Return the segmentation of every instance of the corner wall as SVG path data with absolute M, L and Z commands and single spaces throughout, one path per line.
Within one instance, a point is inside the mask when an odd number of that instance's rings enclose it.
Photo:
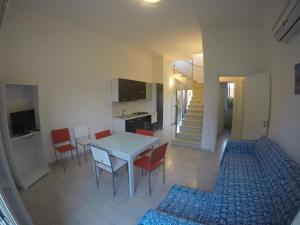
M 271 72 L 272 82 L 271 86 L 272 90 L 271 112 L 269 136 L 281 146 L 291 158 L 295 159 L 300 164 L 299 134 L 300 132 L 300 95 L 294 95 L 295 82 L 294 65 L 300 62 L 300 32 L 287 44 L 277 42 L 272 39 L 272 27 L 280 14 L 285 2 L 280 0 L 269 1 L 266 8 L 265 15 L 262 26 L 258 28 L 217 30 L 209 30 L 203 31 L 203 39 L 205 68 L 205 100 L 204 115 L 203 138 L 202 148 L 214 151 L 216 142 L 217 129 L 218 105 L 217 101 L 218 97 L 217 75 L 239 75 L 237 74 L 249 75 L 261 72 Z
M 210 151 L 214 151 L 216 146 L 216 141 L 218 126 L 218 75 L 230 76 L 243 74 L 247 75 L 259 72 L 266 71 L 263 42 L 261 30 L 256 28 L 250 28 L 248 29 L 224 29 L 204 30 L 203 33 L 204 60 L 205 64 L 204 69 L 205 78 L 204 80 L 205 88 L 203 132 L 202 143 L 202 148 Z
M 280 14 L 285 2 L 280 0 L 269 1 L 265 15 L 264 26 L 264 31 L 265 45 L 267 46 L 268 62 L 268 67 L 272 77 L 272 91 L 271 116 L 269 136 L 273 139 L 285 150 L 288 155 L 300 164 L 300 144 L 299 140 L 300 128 L 300 95 L 294 95 L 295 85 L 295 78 L 294 65 L 300 62 L 300 32 L 287 44 L 274 41 L 272 37 L 272 27 L 277 18 Z

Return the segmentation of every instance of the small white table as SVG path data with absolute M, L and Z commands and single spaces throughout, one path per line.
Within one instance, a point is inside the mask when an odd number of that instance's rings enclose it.
M 121 132 L 123 133 L 118 133 L 101 139 L 92 141 L 92 144 L 102 149 L 107 150 L 110 154 L 114 156 L 128 161 L 128 167 L 129 185 L 130 197 L 134 196 L 135 189 L 134 178 L 134 167 L 133 162 L 136 156 L 143 152 L 145 150 L 153 146 L 154 145 L 159 144 L 159 138 L 136 134 L 128 132 Z

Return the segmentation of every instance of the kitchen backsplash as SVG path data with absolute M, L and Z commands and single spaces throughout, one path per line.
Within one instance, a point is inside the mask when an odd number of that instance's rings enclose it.
M 123 110 L 127 110 L 125 112 L 125 114 L 128 114 L 136 112 L 144 112 L 155 113 L 156 111 L 156 102 L 152 100 L 148 101 L 144 100 L 137 100 L 139 101 L 120 102 L 113 102 L 112 105 L 112 113 L 113 117 L 121 115 Z

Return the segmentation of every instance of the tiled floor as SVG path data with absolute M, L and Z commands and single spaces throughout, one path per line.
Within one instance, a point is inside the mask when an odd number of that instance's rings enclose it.
M 215 153 L 181 148 L 176 148 L 169 145 L 166 158 L 166 184 L 162 183 L 162 170 L 152 173 L 152 196 L 149 198 L 147 178 L 141 176 L 141 171 L 136 171 L 135 175 L 136 187 L 136 193 L 134 198 L 130 198 L 127 183 L 127 172 L 125 168 L 120 172 L 116 180 L 117 194 L 113 198 L 111 175 L 103 172 L 100 182 L 100 188 L 96 187 L 95 179 L 92 166 L 91 155 L 87 164 L 84 161 L 79 168 L 76 160 L 67 162 L 65 173 L 60 165 L 51 167 L 51 172 L 45 177 L 26 191 L 21 191 L 21 196 L 35 224 L 36 225 L 125 225 L 131 225 L 136 224 L 137 220 L 150 208 L 156 208 L 171 186 L 176 183 L 198 188 L 205 190 L 212 190 L 218 174 L 218 165 L 227 137 L 226 135 L 219 138 L 217 150 Z M 174 126 L 155 133 L 161 138 L 161 142 L 168 141 L 174 136 Z

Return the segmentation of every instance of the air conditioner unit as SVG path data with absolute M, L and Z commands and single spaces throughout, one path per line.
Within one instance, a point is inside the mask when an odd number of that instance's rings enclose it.
M 273 38 L 278 41 L 288 43 L 299 30 L 300 28 L 300 0 L 290 0 L 284 9 L 273 28 Z

